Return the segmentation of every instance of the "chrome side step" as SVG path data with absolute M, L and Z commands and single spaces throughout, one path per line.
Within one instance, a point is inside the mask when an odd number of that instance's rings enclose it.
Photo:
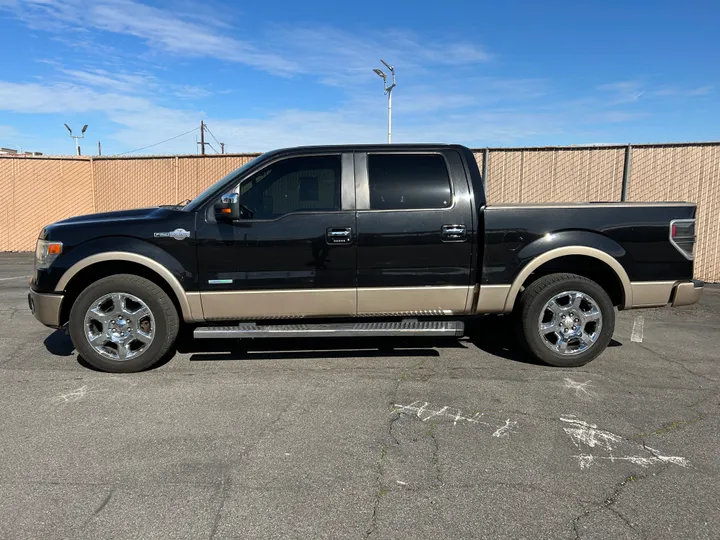
M 414 319 L 407 319 L 397 322 L 372 322 L 312 324 L 270 325 L 258 325 L 254 323 L 243 323 L 233 326 L 219 326 L 199 327 L 194 330 L 194 337 L 199 339 L 218 338 L 283 338 L 352 337 L 373 336 L 377 337 L 400 336 L 434 336 L 459 337 L 464 334 L 464 323 L 460 321 L 418 321 Z

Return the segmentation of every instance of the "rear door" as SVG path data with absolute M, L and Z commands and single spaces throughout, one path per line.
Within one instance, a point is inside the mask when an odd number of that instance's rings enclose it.
M 355 154 L 357 221 L 357 309 L 359 315 L 388 315 L 392 314 L 445 315 L 468 312 L 472 300 L 471 281 L 471 256 L 475 230 L 470 194 L 461 157 L 454 149 L 432 152 L 393 152 L 389 150 Z
M 204 315 L 207 320 L 277 318 L 303 316 L 354 316 L 356 312 L 356 260 L 353 164 L 352 153 L 281 157 L 240 181 L 232 191 L 239 194 L 240 203 L 252 213 L 247 218 L 229 222 L 217 222 L 209 212 L 197 233 L 201 294 Z

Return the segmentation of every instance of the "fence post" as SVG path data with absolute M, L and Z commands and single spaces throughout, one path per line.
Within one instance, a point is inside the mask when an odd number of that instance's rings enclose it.
M 179 156 L 175 156 L 174 163 L 175 175 L 174 173 L 175 187 L 175 194 L 174 198 L 176 201 L 180 201 L 179 188 Z
M 487 198 L 487 182 L 488 168 L 489 148 L 485 148 L 483 151 L 483 158 L 482 177 L 483 191 L 485 191 L 485 195 Z
M 628 197 L 629 181 L 631 169 L 631 163 L 632 145 L 628 144 L 625 150 L 625 154 L 624 163 L 622 183 L 621 201 L 626 202 Z
M 94 164 L 94 160 L 92 156 L 90 156 L 89 161 L 90 161 L 92 192 L 93 213 L 98 213 L 96 195 L 97 189 L 95 177 Z

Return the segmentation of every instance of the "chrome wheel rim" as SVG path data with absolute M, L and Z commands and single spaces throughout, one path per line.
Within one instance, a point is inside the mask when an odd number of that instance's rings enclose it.
M 155 322 L 153 314 L 145 302 L 132 294 L 116 292 L 104 295 L 93 302 L 88 309 L 85 316 L 85 335 L 89 344 L 97 353 L 106 358 L 123 361 L 131 359 L 143 353 L 153 342 L 155 334 Z
M 602 327 L 602 313 L 596 301 L 589 295 L 585 293 L 571 290 L 562 292 L 552 297 L 545 305 L 541 311 L 538 322 L 538 330 L 542 341 L 549 349 L 556 353 L 569 356 L 579 354 L 586 351 L 594 345 L 599 338 Z

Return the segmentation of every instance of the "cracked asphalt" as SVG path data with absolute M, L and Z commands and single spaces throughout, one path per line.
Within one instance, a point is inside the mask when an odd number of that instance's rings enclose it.
M 67 337 L 37 324 L 27 308 L 26 287 L 32 264 L 28 254 L 0 254 L 0 538 L 283 538 L 555 538 L 719 538 L 720 534 L 720 287 L 708 287 L 701 304 L 685 308 L 620 312 L 613 344 L 599 359 L 580 369 L 557 369 L 527 361 L 515 351 L 503 317 L 483 320 L 468 339 L 447 341 L 405 340 L 261 341 L 246 347 L 227 341 L 213 347 L 186 339 L 175 359 L 147 373 L 117 376 L 91 371 L 76 355 Z M 642 342 L 631 341 L 634 325 L 637 329 L 644 320 Z

